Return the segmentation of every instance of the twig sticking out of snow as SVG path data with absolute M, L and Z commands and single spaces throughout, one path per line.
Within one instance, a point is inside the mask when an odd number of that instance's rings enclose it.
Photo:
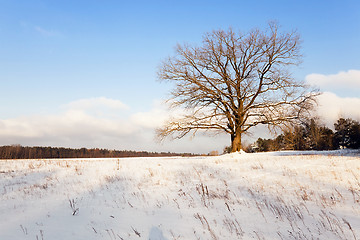
M 28 235 L 27 228 L 22 226 L 21 224 L 20 226 L 22 230 L 25 235 Z
M 139 237 L 141 237 L 141 235 L 137 230 L 132 227 L 131 227 L 135 234 Z
M 73 212 L 72 213 L 73 216 L 78 214 L 79 210 L 79 208 L 76 208 L 76 203 L 74 199 L 70 199 L 72 200 L 69 199 L 69 200 L 70 206 Z

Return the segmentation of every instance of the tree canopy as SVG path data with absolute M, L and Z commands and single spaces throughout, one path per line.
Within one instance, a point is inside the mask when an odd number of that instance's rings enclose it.
M 276 23 L 270 23 L 268 29 L 264 30 L 255 29 L 243 34 L 231 30 L 218 30 L 204 34 L 202 46 L 193 46 L 186 44 L 176 46 L 176 54 L 162 62 L 159 69 L 158 74 L 160 80 L 173 82 L 175 86 L 171 93 L 169 101 L 174 108 L 179 107 L 187 110 L 182 116 L 170 120 L 161 128 L 157 130 L 157 134 L 161 139 L 169 136 L 180 138 L 191 132 L 195 133 L 199 130 L 223 132 L 231 135 L 231 151 L 239 151 L 241 147 L 241 136 L 252 128 L 260 124 L 266 124 L 271 128 L 295 121 L 303 116 L 303 113 L 311 107 L 314 100 L 315 92 L 310 92 L 302 82 L 294 80 L 290 71 L 291 66 L 297 65 L 301 62 L 300 43 L 300 36 L 295 31 L 289 32 L 280 32 L 279 27 Z

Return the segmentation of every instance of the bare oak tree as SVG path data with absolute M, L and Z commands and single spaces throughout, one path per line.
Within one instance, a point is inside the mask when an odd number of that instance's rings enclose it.
M 289 71 L 291 65 L 297 65 L 301 62 L 300 45 L 300 36 L 295 32 L 280 32 L 277 23 L 270 23 L 268 29 L 264 31 L 256 29 L 244 34 L 237 34 L 231 29 L 226 31 L 218 30 L 204 35 L 202 46 L 177 45 L 175 56 L 169 58 L 161 64 L 158 72 L 159 80 L 174 82 L 175 86 L 169 100 L 171 107 L 179 107 L 187 110 L 185 114 L 177 119 L 171 119 L 161 128 L 156 130 L 158 137 L 163 138 L 170 136 L 174 138 L 181 138 L 191 132 L 195 133 L 199 130 L 211 130 L 229 133 L 231 137 L 231 152 L 239 151 L 241 147 L 241 136 L 251 128 L 261 124 L 267 124 L 269 128 L 278 127 L 300 118 L 303 112 L 311 107 L 316 92 L 308 92 L 306 86 L 301 82 L 295 81 Z

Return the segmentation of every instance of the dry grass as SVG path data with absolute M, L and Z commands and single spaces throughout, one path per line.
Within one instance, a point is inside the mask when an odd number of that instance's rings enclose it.
M 165 240 L 176 239 L 332 239 L 360 239 L 360 158 L 341 156 L 286 156 L 246 155 L 239 158 L 220 157 L 202 159 L 102 160 L 49 160 L 1 161 L 1 178 L 0 201 L 6 207 L 0 207 L 1 217 L 7 216 L 10 210 L 19 216 L 26 215 L 30 220 L 24 221 L 22 216 L 13 222 L 17 226 L 13 232 L 13 236 L 24 236 L 34 239 L 66 239 L 69 235 L 58 236 L 48 228 L 53 218 L 75 221 L 85 232 L 81 233 L 88 239 L 134 239 L 151 238 L 150 229 L 154 226 L 162 231 Z M 31 216 L 33 204 L 44 209 Z M 68 225 L 70 234 L 77 234 L 76 226 Z M 0 239 L 9 239 L 4 237 L 0 231 Z M 15 199 L 25 199 L 24 203 Z M 2 225 L 9 224 L 3 220 Z

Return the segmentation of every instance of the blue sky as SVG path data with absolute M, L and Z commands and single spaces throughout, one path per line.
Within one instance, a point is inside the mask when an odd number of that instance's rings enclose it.
M 96 147 L 158 151 L 209 151 L 217 148 L 220 150 L 229 143 L 228 137 L 219 136 L 212 140 L 201 136 L 191 141 L 170 142 L 159 145 L 153 141 L 153 130 L 157 125 L 156 119 L 161 119 L 166 113 L 161 103 L 172 86 L 157 81 L 156 76 L 157 67 L 162 59 L 173 54 L 174 46 L 178 43 L 200 44 L 203 33 L 216 29 L 229 27 L 245 32 L 254 27 L 265 28 L 269 20 L 277 20 L 285 31 L 295 29 L 302 35 L 304 63 L 293 71 L 295 77 L 313 84 L 326 93 L 323 98 L 328 97 L 337 102 L 346 100 L 352 103 L 348 111 L 341 107 L 341 112 L 332 113 L 356 118 L 360 107 L 360 77 L 360 1 L 179 1 L 32 1 L 0 0 L 0 77 L 1 87 L 0 102 L 0 144 L 44 145 L 74 147 Z M 76 124 L 71 122 L 80 120 L 89 126 L 78 133 Z M 124 133 L 124 127 L 135 132 Z M 90 133 L 92 129 L 97 129 L 97 134 Z M 77 106 L 74 113 L 73 105 Z

